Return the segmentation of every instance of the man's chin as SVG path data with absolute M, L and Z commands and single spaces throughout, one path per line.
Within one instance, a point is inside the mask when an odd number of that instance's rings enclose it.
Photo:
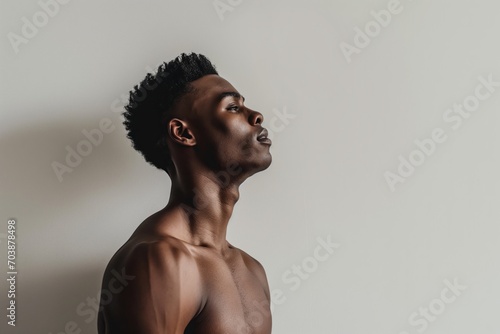
M 268 153 L 268 157 L 264 168 L 263 170 L 267 169 L 271 164 L 272 162 L 272 157 L 271 153 Z
M 255 172 L 258 172 L 266 170 L 271 164 L 272 162 L 272 155 L 268 152 L 257 165 L 259 167 L 257 167 Z

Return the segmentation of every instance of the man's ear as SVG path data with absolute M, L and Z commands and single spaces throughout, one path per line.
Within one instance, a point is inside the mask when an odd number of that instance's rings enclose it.
M 170 138 L 175 142 L 187 146 L 193 146 L 197 143 L 194 135 L 186 122 L 177 118 L 174 118 L 169 121 L 168 126 L 168 130 Z

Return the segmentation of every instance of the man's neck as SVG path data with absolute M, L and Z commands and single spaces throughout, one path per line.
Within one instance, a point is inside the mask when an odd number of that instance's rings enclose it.
M 214 248 L 220 251 L 228 248 L 228 244 L 226 240 L 227 227 L 235 205 L 239 198 L 239 184 L 232 183 L 222 185 L 213 173 L 196 173 L 194 177 L 174 178 L 172 182 L 172 187 L 169 202 L 164 210 L 180 213 L 178 217 L 182 220 L 184 237 L 191 240 L 185 240 L 193 244 Z

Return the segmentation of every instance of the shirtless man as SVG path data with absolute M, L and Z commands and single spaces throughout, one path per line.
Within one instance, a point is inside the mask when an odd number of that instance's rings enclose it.
M 241 250 L 228 243 L 226 233 L 229 220 L 239 196 L 239 185 L 250 176 L 265 169 L 271 164 L 270 141 L 264 128 L 262 114 L 245 106 L 243 96 L 227 81 L 218 75 L 214 67 L 202 54 L 183 54 L 170 62 L 162 65 L 156 74 L 149 74 L 131 93 L 130 102 L 126 109 L 124 122 L 133 145 L 149 163 L 167 172 L 171 179 L 170 199 L 166 207 L 147 218 L 111 259 L 104 274 L 102 287 L 108 294 L 101 296 L 98 323 L 98 334 L 179 334 L 186 333 L 221 334 L 271 333 L 270 293 L 264 269 L 259 262 Z

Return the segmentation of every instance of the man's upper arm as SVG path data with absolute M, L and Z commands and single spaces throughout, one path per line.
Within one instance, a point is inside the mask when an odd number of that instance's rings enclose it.
M 123 270 L 128 275 L 135 276 L 123 290 L 115 296 L 106 318 L 111 318 L 107 326 L 112 334 L 138 333 L 151 334 L 170 333 L 174 334 L 183 333 L 188 323 L 196 314 L 200 306 L 201 294 L 200 285 L 196 283 L 198 275 L 196 263 L 189 255 L 185 249 L 173 246 L 165 242 L 156 242 L 152 243 L 143 243 L 135 247 L 127 257 Z M 119 272 L 123 268 L 114 268 Z

